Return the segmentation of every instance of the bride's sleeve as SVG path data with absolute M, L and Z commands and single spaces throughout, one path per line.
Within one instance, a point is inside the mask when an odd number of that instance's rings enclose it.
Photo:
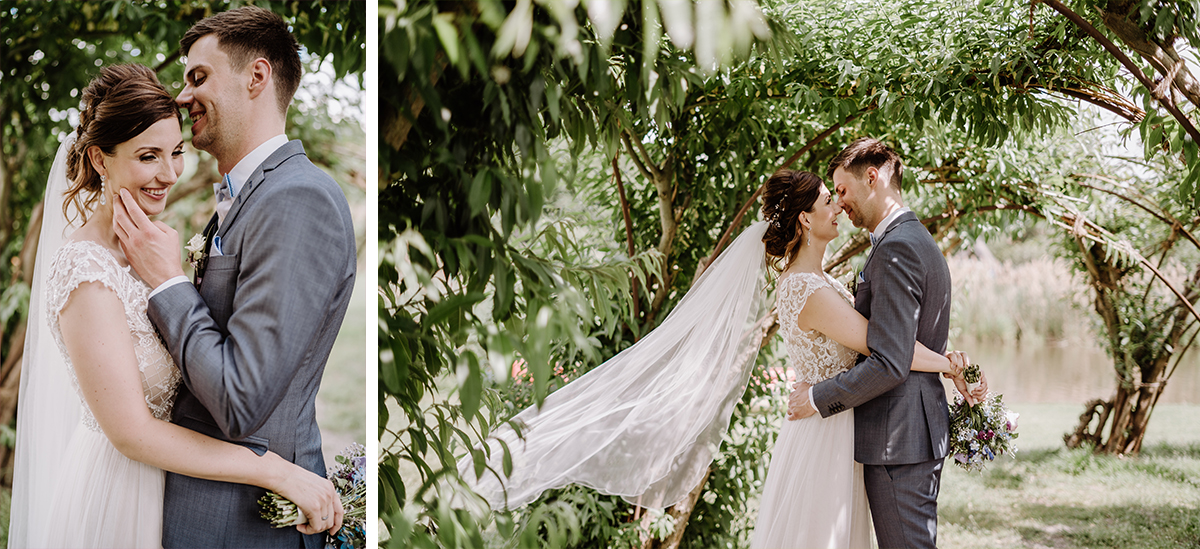
M 776 307 L 778 315 L 781 321 L 786 318 L 794 324 L 798 316 L 803 309 L 808 299 L 820 286 L 802 272 L 781 278 L 777 285 L 777 294 Z
M 116 290 L 109 273 L 101 262 L 84 248 L 75 246 L 63 249 L 53 261 L 46 291 L 48 318 L 53 325 L 57 323 L 58 315 L 66 305 L 72 293 L 82 284 L 95 283 L 106 288 L 115 294 Z

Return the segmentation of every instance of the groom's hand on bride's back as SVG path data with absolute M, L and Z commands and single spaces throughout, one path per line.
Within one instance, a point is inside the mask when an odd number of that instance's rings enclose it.
M 184 275 L 182 268 L 182 253 L 177 232 L 164 223 L 150 220 L 138 205 L 136 201 L 126 189 L 121 189 L 114 199 L 113 227 L 129 262 L 138 275 L 153 289 L 170 279 Z

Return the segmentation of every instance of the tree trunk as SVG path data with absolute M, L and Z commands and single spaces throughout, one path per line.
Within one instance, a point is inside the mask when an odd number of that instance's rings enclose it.
M 1177 294 L 1176 303 L 1167 310 L 1165 336 L 1152 347 L 1132 347 L 1120 343 L 1122 325 L 1138 320 L 1146 324 L 1149 319 L 1130 319 L 1122 317 L 1117 302 L 1117 292 L 1122 292 L 1119 267 L 1109 262 L 1100 245 L 1086 247 L 1080 238 L 1081 252 L 1096 296 L 1094 307 L 1106 323 L 1119 384 L 1110 401 L 1092 401 L 1088 403 L 1073 434 L 1064 437 L 1067 447 L 1075 448 L 1090 442 L 1098 453 L 1128 455 L 1140 452 L 1152 413 L 1173 370 L 1167 368 L 1177 352 L 1187 352 L 1180 345 L 1185 335 L 1191 332 L 1190 305 L 1200 298 L 1200 267 L 1196 268 L 1184 291 Z M 1098 415 L 1098 421 L 1094 430 L 1089 425 Z M 1111 426 L 1106 424 L 1111 414 Z M 1133 339 L 1140 339 L 1135 331 Z
M 667 509 L 666 513 L 674 518 L 674 530 L 665 540 L 659 540 L 650 537 L 643 542 L 643 549 L 677 549 L 681 542 L 691 515 L 697 502 L 702 494 L 712 470 L 711 465 L 699 484 L 690 492 L 685 500 Z

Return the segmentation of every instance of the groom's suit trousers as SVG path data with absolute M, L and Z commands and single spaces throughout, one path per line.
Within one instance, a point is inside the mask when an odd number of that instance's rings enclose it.
M 209 436 L 246 446 L 261 455 L 269 450 L 323 477 L 325 473 L 320 434 L 316 421 L 315 400 L 323 372 L 352 294 L 356 266 L 356 244 L 347 199 L 335 181 L 308 160 L 300 141 L 291 141 L 279 148 L 255 170 L 237 196 L 218 231 L 223 255 L 210 255 L 199 289 L 189 283 L 170 286 L 150 300 L 149 315 L 184 375 L 173 413 L 173 422 Z M 323 535 L 302 536 L 293 528 L 272 529 L 259 515 L 257 501 L 266 491 L 252 486 L 210 481 L 168 473 L 166 483 L 163 547 L 322 547 Z
M 855 460 L 864 464 L 864 477 L 880 547 L 932 547 L 936 539 L 936 502 L 942 463 L 949 450 L 949 417 L 945 391 L 937 373 L 910 372 L 916 340 L 935 352 L 944 352 L 949 330 L 951 281 L 948 267 L 934 239 L 911 211 L 901 214 L 888 228 L 869 256 L 855 294 L 855 308 L 869 320 L 867 343 L 871 353 L 852 368 L 812 387 L 813 403 L 824 418 L 847 409 L 855 408 Z M 878 502 L 893 501 L 894 510 L 876 509 Z M 892 537 L 889 532 L 898 531 L 901 537 Z

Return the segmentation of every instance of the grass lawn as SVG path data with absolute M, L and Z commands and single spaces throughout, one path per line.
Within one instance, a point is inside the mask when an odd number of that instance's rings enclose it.
M 1169 548 L 1200 547 L 1200 432 L 1195 427 L 1200 405 L 1161 404 L 1155 410 L 1142 454 L 1133 458 L 1097 457 L 1087 450 L 1068 451 L 1063 445 L 1061 435 L 1073 428 L 1082 409 L 1082 404 L 1013 405 L 1014 410 L 1021 412 L 1017 458 L 1000 457 L 981 474 L 968 473 L 948 463 L 944 471 L 939 507 L 939 546 L 957 548 Z

